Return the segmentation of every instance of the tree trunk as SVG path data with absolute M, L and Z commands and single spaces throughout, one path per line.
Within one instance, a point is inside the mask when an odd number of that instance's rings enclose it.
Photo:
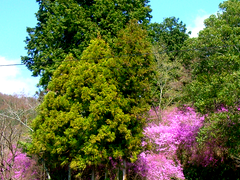
M 91 180 L 95 180 L 95 168 L 93 167 L 92 171 Z
M 127 179 L 126 168 L 126 160 L 124 158 L 123 163 L 123 171 L 122 169 L 123 175 L 123 180 L 126 180 Z
M 120 170 L 119 172 L 119 168 L 118 166 L 117 176 L 117 180 L 120 180 L 119 176 Z
M 45 164 L 45 162 L 42 158 L 43 165 L 45 170 L 47 174 L 47 179 L 51 179 L 50 174 L 48 171 L 48 170 Z
M 70 165 L 69 163 L 68 172 L 68 180 L 71 180 L 71 170 Z
M 108 171 L 106 167 L 105 174 L 105 180 L 106 180 L 108 175 Z

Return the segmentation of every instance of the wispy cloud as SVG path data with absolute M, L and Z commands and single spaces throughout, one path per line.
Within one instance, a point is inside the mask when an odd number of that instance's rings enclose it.
M 205 28 L 204 21 L 206 19 L 211 15 L 209 14 L 208 14 L 203 10 L 199 10 L 198 13 L 197 17 L 194 20 L 192 25 L 187 27 L 188 31 L 191 31 L 192 32 L 190 36 L 191 37 L 197 37 L 199 32 L 200 31 L 204 29 Z
M 38 82 L 38 78 L 32 77 L 31 78 L 30 72 L 26 72 L 29 71 L 23 66 L 0 66 L 0 91 L 1 93 L 10 94 L 15 94 L 24 93 L 27 95 L 33 96 L 36 90 L 37 90 L 36 85 Z M 9 60 L 4 57 L 0 57 L 0 63 L 1 65 L 12 64 L 19 64 L 20 60 Z

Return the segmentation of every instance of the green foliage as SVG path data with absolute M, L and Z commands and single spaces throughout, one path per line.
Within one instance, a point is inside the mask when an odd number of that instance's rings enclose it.
M 226 161 L 225 164 L 220 163 L 216 164 L 217 165 L 213 167 L 211 166 L 207 166 L 207 167 L 196 165 L 188 164 L 188 167 L 185 167 L 183 172 L 186 179 L 191 180 L 203 180 L 207 179 L 226 180 L 230 180 L 234 179 L 239 180 L 240 175 L 239 170 L 235 170 L 235 166 L 234 162 L 230 159 L 227 163 Z
M 26 48 L 28 52 L 27 56 L 22 57 L 22 61 L 32 72 L 34 76 L 39 76 L 41 77 L 39 85 L 46 88 L 54 72 L 69 52 L 79 59 L 83 51 L 89 44 L 90 40 L 97 37 L 97 33 L 101 34 L 103 39 L 111 44 L 116 37 L 117 32 L 124 28 L 131 19 L 136 19 L 145 26 L 149 21 L 151 17 L 150 13 L 151 10 L 148 4 L 149 0 L 136 0 L 132 1 L 120 0 L 98 0 L 94 1 L 76 0 L 66 0 L 68 1 L 56 0 L 52 1 L 48 0 L 36 0 L 39 4 L 39 9 L 36 15 L 38 22 L 35 28 L 27 28 L 28 36 L 25 41 L 27 45 Z
M 51 81 L 48 87 L 49 91 L 39 109 L 39 114 L 33 124 L 34 133 L 31 151 L 41 156 L 45 161 L 50 163 L 51 168 L 70 165 L 74 170 L 83 170 L 88 166 L 96 166 L 101 163 L 107 165 L 111 156 L 114 160 L 125 159 L 134 162 L 141 151 L 141 142 L 143 127 L 145 123 L 145 118 L 144 114 L 148 109 L 147 102 L 150 95 L 148 81 L 151 77 L 152 58 L 151 55 L 133 56 L 123 56 L 127 52 L 142 53 L 147 52 L 150 47 L 149 43 L 146 39 L 146 32 L 135 22 L 131 22 L 125 30 L 120 31 L 117 42 L 119 56 L 113 58 L 113 52 L 107 43 L 100 38 L 93 40 L 87 49 L 83 52 L 81 60 L 77 61 L 72 55 L 68 55 L 67 57 L 55 72 Z
M 149 34 L 151 38 L 153 44 L 157 44 L 162 46 L 161 50 L 166 51 L 167 51 L 167 54 L 172 62 L 179 54 L 179 52 L 170 52 L 173 51 L 179 51 L 182 47 L 184 43 L 184 41 L 188 39 L 191 32 L 187 32 L 186 24 L 184 24 L 181 20 L 179 23 L 179 18 L 173 17 L 168 17 L 170 18 L 165 18 L 163 22 L 159 24 L 160 23 L 151 23 L 149 26 Z
M 154 77 L 152 85 L 152 104 L 154 108 L 155 111 L 158 111 L 158 122 L 159 120 L 160 122 L 161 118 L 162 111 L 171 106 L 175 104 L 180 100 L 183 95 L 183 84 L 187 81 L 186 77 L 187 75 L 183 67 L 178 59 L 174 59 L 176 60 L 174 62 L 170 60 L 168 55 L 166 54 L 168 53 L 156 53 L 160 50 L 162 50 L 161 46 L 159 46 L 155 45 L 153 49 L 154 54 L 155 58 L 154 71 Z
M 228 0 L 230 1 L 225 1 L 219 5 L 221 11 L 216 15 L 212 15 L 207 19 L 205 21 L 206 28 L 200 32 L 198 38 L 189 39 L 183 49 L 199 49 L 195 51 L 190 51 L 184 54 L 182 63 L 191 73 L 192 77 L 192 81 L 186 89 L 186 100 L 193 103 L 200 113 L 207 114 L 205 123 L 198 136 L 198 140 L 200 148 L 203 149 L 212 143 L 213 151 L 216 159 L 226 164 L 228 159 L 233 160 L 234 157 L 239 157 L 239 146 L 240 148 L 239 133 L 240 128 L 239 119 L 239 113 L 240 77 L 240 61 L 239 50 L 240 27 L 239 25 L 240 1 L 234 0 Z M 232 164 L 227 164 L 230 166 L 234 168 Z
M 192 73 L 193 81 L 188 90 L 190 99 L 199 110 L 200 112 L 205 113 L 208 111 L 214 112 L 221 105 L 225 105 L 232 108 L 238 104 L 240 91 L 239 72 L 240 63 L 239 50 L 240 26 L 235 22 L 237 21 L 240 7 L 240 1 L 226 1 L 219 6 L 222 11 L 223 12 L 216 15 L 218 16 L 212 15 L 205 21 L 206 28 L 199 33 L 199 37 L 188 42 L 188 46 L 185 48 L 192 49 L 201 49 L 198 51 L 192 52 L 185 54 L 184 62 L 185 64 L 192 63 L 188 66 Z M 232 19 L 230 22 L 229 18 Z
M 221 147 L 225 147 L 225 150 L 223 150 L 219 149 L 219 153 L 220 155 L 220 151 L 225 151 L 229 154 L 230 154 L 232 159 L 232 155 L 237 156 L 240 152 L 240 143 L 239 138 L 240 128 L 240 124 L 239 120 L 240 116 L 238 111 L 223 111 L 225 112 L 220 112 L 211 114 L 209 117 L 206 117 L 206 125 L 201 130 L 197 138 L 197 139 L 201 146 L 204 146 L 206 142 L 210 140 L 217 144 L 217 145 Z
M 147 30 L 142 30 L 140 25 L 136 22 L 138 21 L 134 20 L 129 23 L 127 27 L 119 32 L 118 38 L 116 40 L 113 48 L 116 54 L 118 54 L 120 58 L 114 59 L 111 63 L 111 67 L 113 70 L 115 76 L 118 83 L 118 89 L 123 93 L 124 97 L 129 99 L 131 102 L 131 106 L 139 106 L 146 107 L 148 103 L 150 103 L 151 96 L 149 83 L 153 78 L 152 74 L 154 69 L 153 68 L 153 57 L 151 53 L 151 44 L 147 40 Z M 132 108 L 130 107 L 128 111 Z M 146 109 L 143 110 L 146 111 Z

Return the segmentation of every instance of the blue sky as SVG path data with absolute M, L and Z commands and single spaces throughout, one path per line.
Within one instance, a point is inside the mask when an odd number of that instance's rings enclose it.
M 35 0 L 0 0 L 0 65 L 4 64 L 21 63 L 20 56 L 26 55 L 27 51 L 24 49 L 25 45 L 24 40 L 27 35 L 26 31 L 26 27 L 34 27 L 37 23 L 35 15 L 38 9 L 38 5 Z M 221 0 L 203 0 L 199 1 L 187 0 L 174 0 L 168 1 L 164 0 L 150 0 L 150 4 L 152 9 L 152 22 L 162 23 L 163 18 L 174 16 L 178 18 L 187 25 L 188 29 L 192 31 L 192 36 L 197 36 L 198 31 L 204 28 L 203 21 L 204 19 L 217 12 L 219 3 L 224 2 Z M 37 89 L 36 85 L 39 79 L 35 77 L 31 77 L 31 72 L 26 69 L 25 66 L 0 67 L 0 92 L 7 94 L 21 93 L 25 93 L 28 95 L 33 95 Z

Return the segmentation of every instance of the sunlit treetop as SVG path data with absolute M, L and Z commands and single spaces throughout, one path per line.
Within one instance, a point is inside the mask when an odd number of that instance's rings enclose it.
M 36 15 L 38 22 L 34 28 L 27 27 L 28 36 L 26 39 L 26 47 L 28 55 L 23 57 L 22 56 L 22 61 L 34 75 L 32 76 L 40 76 L 39 86 L 46 88 L 54 72 L 61 63 L 68 53 L 72 53 L 74 57 L 79 58 L 86 47 L 88 47 L 90 40 L 97 37 L 97 33 L 100 33 L 103 39 L 112 45 L 113 39 L 115 39 L 118 31 L 126 27 L 126 25 L 131 19 L 135 19 L 145 27 L 151 18 L 150 14 L 151 10 L 147 0 L 135 0 L 131 1 L 121 0 L 98 0 L 94 1 L 78 0 L 69 0 L 65 1 L 61 0 L 38 0 L 39 5 L 39 9 Z

